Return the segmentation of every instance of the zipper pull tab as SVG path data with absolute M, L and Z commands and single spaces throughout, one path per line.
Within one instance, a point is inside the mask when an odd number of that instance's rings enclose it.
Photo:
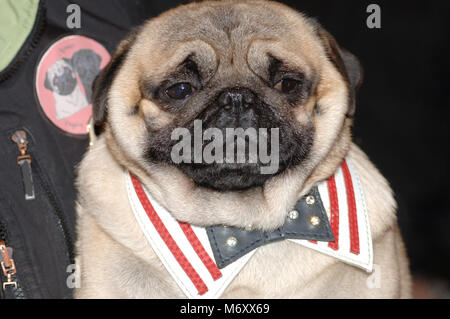
M 8 286 L 12 286 L 16 289 L 18 288 L 17 283 L 14 279 L 13 276 L 17 275 L 16 274 L 16 269 L 14 261 L 12 258 L 13 251 L 11 247 L 7 247 L 4 241 L 0 240 L 0 256 L 1 268 L 4 276 L 6 277 L 7 281 L 3 283 L 3 290 L 6 290 L 7 285 Z
M 32 177 L 31 160 L 31 156 L 28 154 L 26 154 L 28 145 L 28 141 L 26 133 L 24 130 L 18 130 L 12 135 L 11 139 L 16 143 L 21 154 L 17 158 L 17 162 L 20 168 L 22 176 L 22 180 L 24 185 L 25 195 L 25 200 L 33 200 L 35 197 L 34 186 Z

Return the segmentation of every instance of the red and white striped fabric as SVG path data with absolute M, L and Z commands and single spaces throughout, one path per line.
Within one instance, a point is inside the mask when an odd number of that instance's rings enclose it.
M 336 258 L 342 261 L 364 269 L 368 272 L 372 272 L 373 266 L 373 256 L 372 241 L 369 220 L 363 190 L 357 173 L 350 159 L 346 158 L 333 176 L 318 185 L 320 195 L 328 216 L 335 239 L 335 242 L 322 242 L 303 240 L 292 240 L 292 241 Z
M 125 175 L 128 196 L 133 212 L 143 232 L 151 246 L 175 281 L 188 298 L 219 298 L 226 288 L 252 256 L 255 250 L 224 268 L 219 269 L 214 261 L 212 251 L 205 228 L 199 227 L 176 221 L 168 211 L 158 203 L 138 180 L 127 171 Z
M 212 251 L 205 228 L 198 227 L 176 221 L 168 211 L 156 202 L 142 184 L 130 172 L 125 172 L 127 190 L 129 201 L 136 219 L 149 243 L 175 281 L 188 298 L 218 298 L 252 256 L 257 249 L 250 252 L 224 268 L 219 269 L 214 261 Z M 330 222 L 335 238 L 335 242 L 320 242 L 304 240 L 290 240 L 301 245 L 308 247 L 369 271 L 372 271 L 372 243 L 368 217 L 362 189 L 354 167 L 347 158 L 336 172 L 330 179 L 319 184 L 318 187 L 322 201 L 329 215 Z

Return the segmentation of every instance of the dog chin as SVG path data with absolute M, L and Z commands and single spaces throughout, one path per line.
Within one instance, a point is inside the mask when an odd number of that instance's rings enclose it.
M 182 164 L 178 166 L 186 175 L 194 181 L 196 185 L 220 191 L 235 191 L 248 189 L 254 187 L 258 187 L 263 186 L 265 182 L 274 176 L 279 174 L 287 168 L 279 166 L 276 172 L 269 174 L 261 174 L 261 166 L 257 164 L 236 164 L 238 163 L 230 164 L 223 163 L 223 164 L 212 163 L 214 164 Z

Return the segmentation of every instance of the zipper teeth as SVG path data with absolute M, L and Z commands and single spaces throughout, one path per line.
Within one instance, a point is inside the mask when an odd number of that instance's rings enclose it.
M 6 243 L 8 243 L 8 232 L 6 226 L 3 222 L 0 221 L 0 240 L 2 240 Z
M 0 72 L 0 83 L 4 82 L 12 76 L 27 59 L 39 42 L 41 37 L 44 32 L 46 25 L 46 21 L 45 17 L 46 11 L 43 0 L 41 0 L 39 4 L 36 16 L 36 22 L 31 32 L 32 36 L 28 44 L 24 44 L 27 46 L 21 54 L 23 48 L 19 49 L 18 54 L 14 59 L 15 61 L 8 67 L 2 72 Z M 22 57 L 17 58 L 18 55 Z M 25 43 L 28 41 L 27 39 Z
M 42 175 L 40 168 L 36 160 L 36 156 L 32 155 L 33 159 L 32 165 L 34 166 L 37 177 L 38 176 L 40 183 L 42 187 L 46 193 L 48 198 L 51 205 L 54 209 L 58 222 L 58 224 L 63 234 L 64 239 L 69 257 L 70 263 L 74 264 L 74 256 L 73 241 L 68 230 L 66 220 L 64 216 L 63 212 L 55 196 L 50 189 L 49 185 Z

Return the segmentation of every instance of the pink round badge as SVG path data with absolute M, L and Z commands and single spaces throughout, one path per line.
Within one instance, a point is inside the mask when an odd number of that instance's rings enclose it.
M 92 83 L 99 71 L 104 68 L 110 59 L 110 55 L 106 49 L 96 41 L 83 36 L 71 35 L 58 40 L 45 52 L 40 61 L 37 68 L 35 85 L 40 106 L 48 119 L 55 125 L 64 131 L 73 134 L 87 134 L 86 126 L 92 114 Z

